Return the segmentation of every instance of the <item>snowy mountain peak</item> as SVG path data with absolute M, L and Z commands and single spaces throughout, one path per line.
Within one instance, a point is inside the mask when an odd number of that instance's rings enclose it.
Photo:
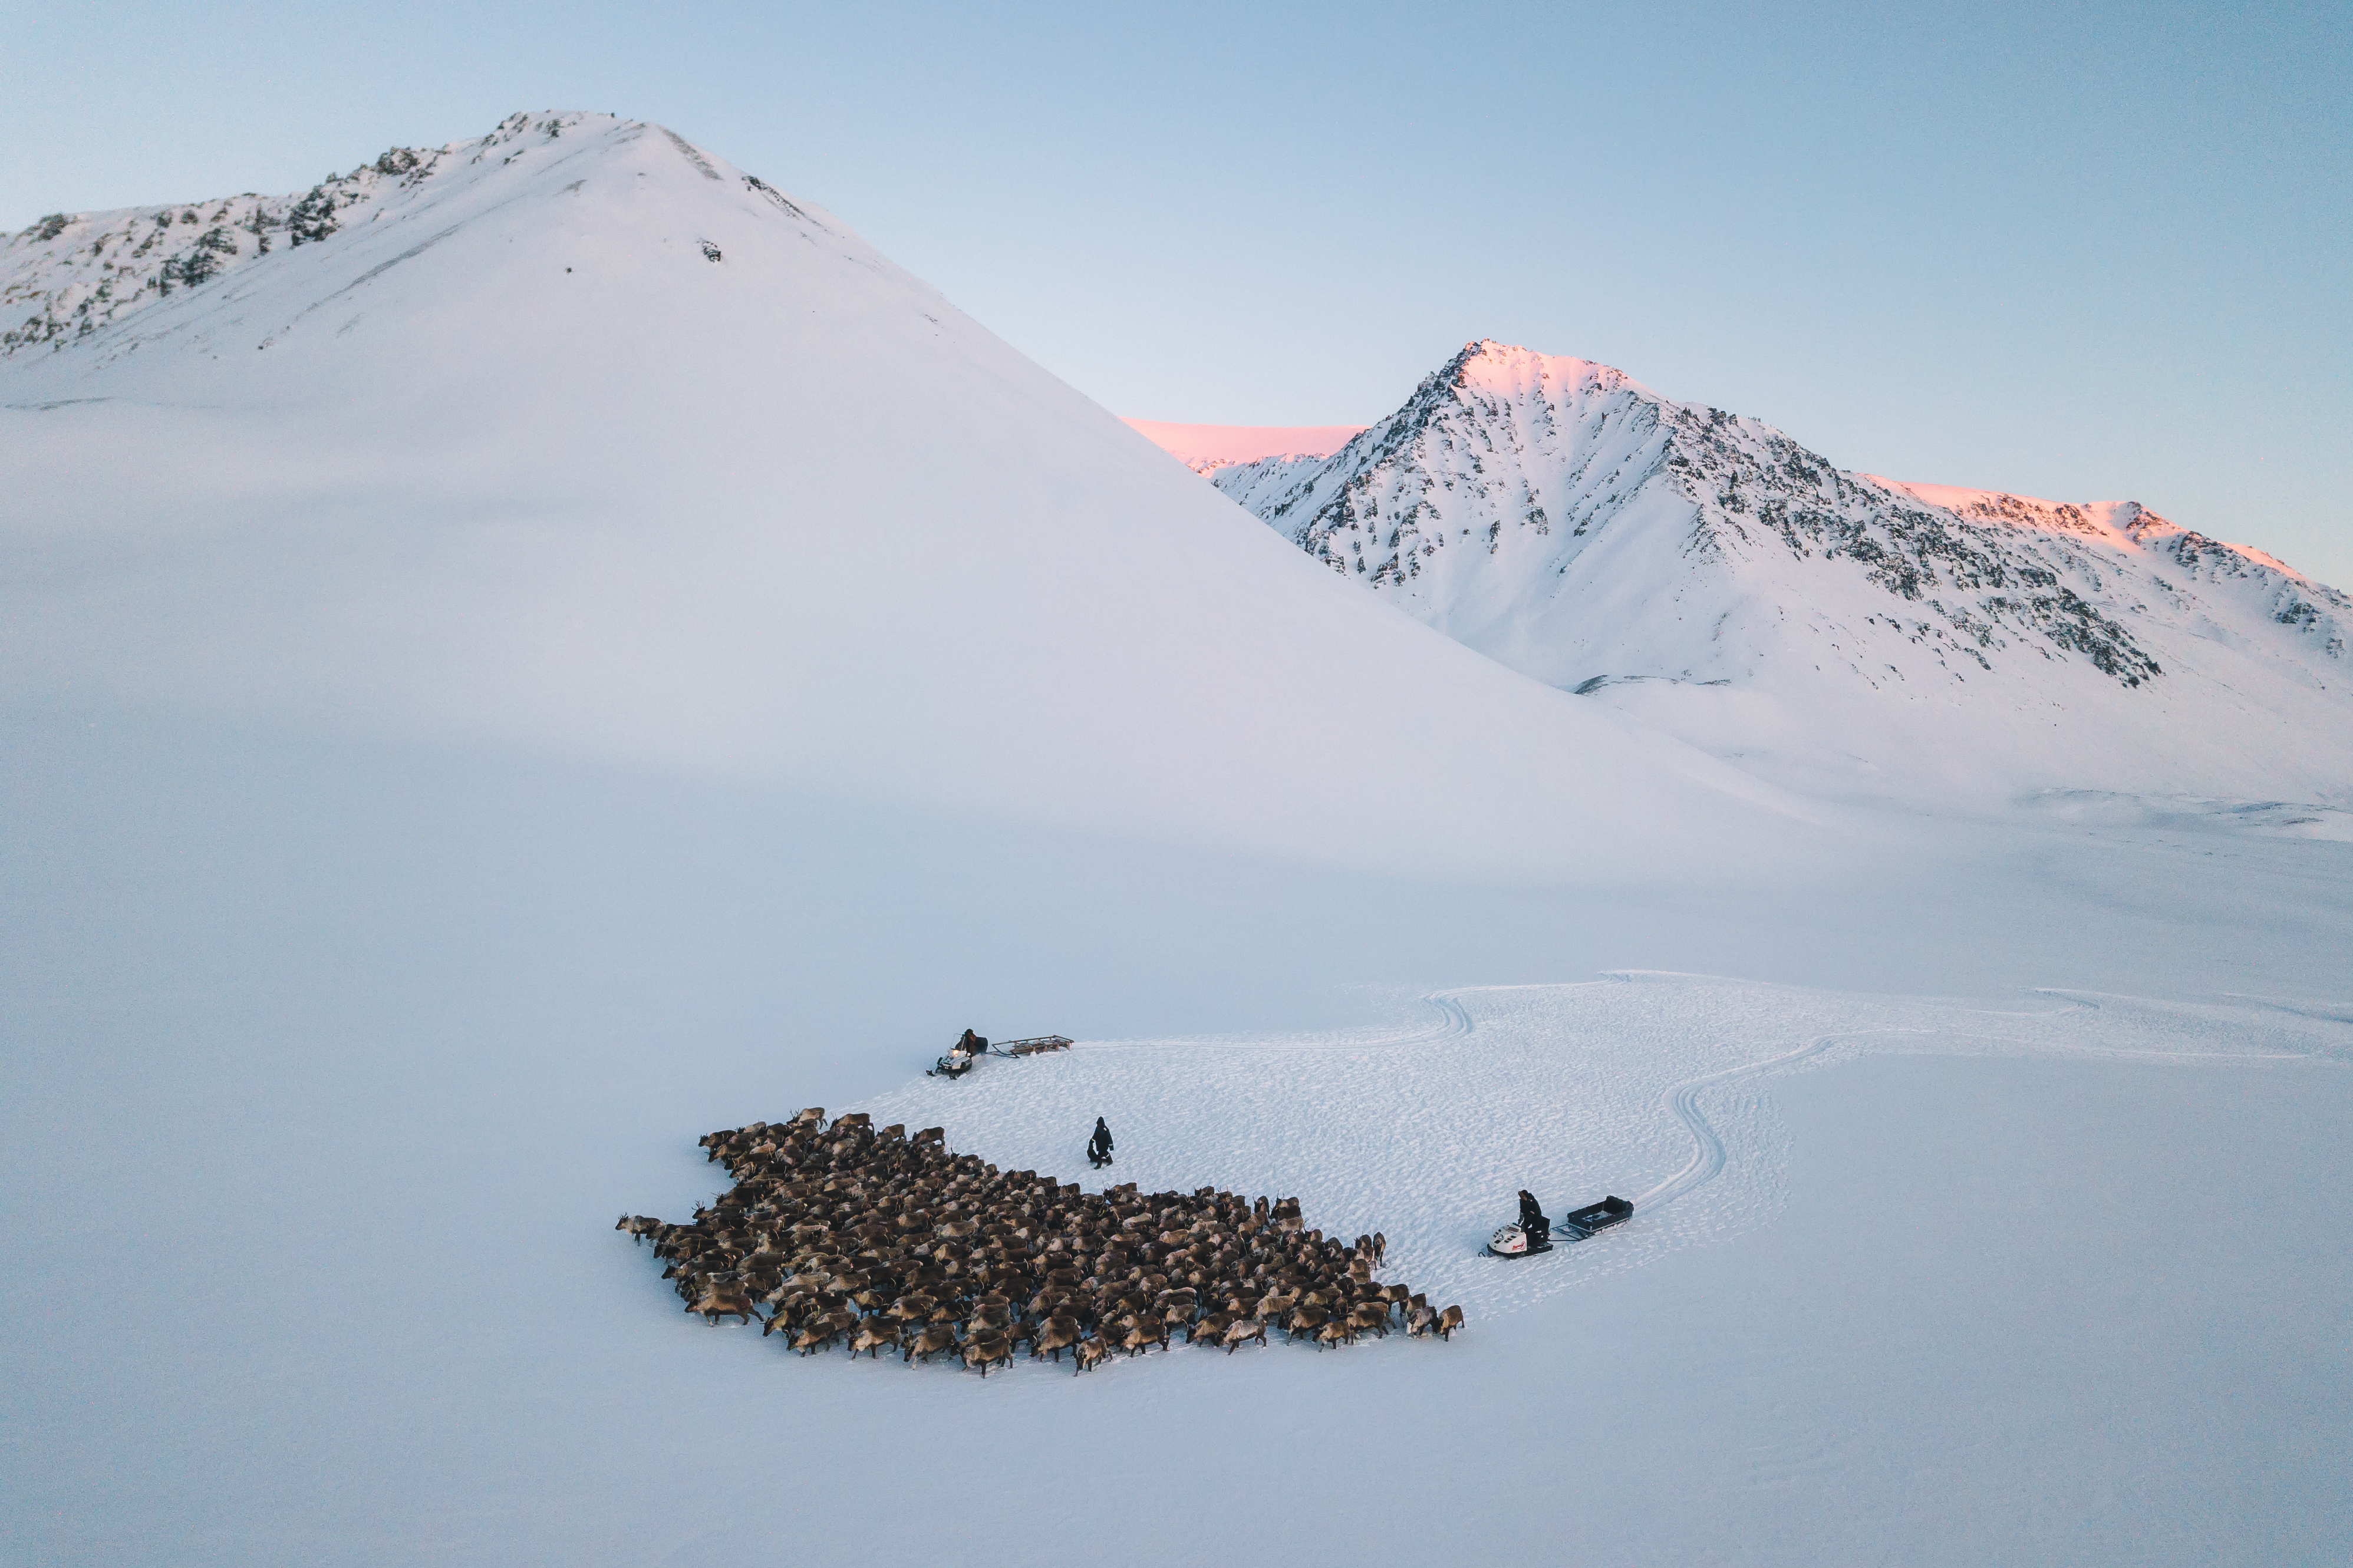
M 2204 537 L 2131 501 L 2078 504 L 1893 481 L 1841 469 L 1763 422 L 1663 396 L 1613 367 L 1482 339 L 1426 377 L 1400 407 L 1327 458 L 1273 458 L 1218 470 L 1212 482 L 1318 560 L 1429 624 L 1540 680 L 1585 695 L 1637 683 L 1807 692 L 1815 710 L 1844 690 L 1977 702 L 1989 685 L 2013 711 L 2146 690 L 2186 673 L 2239 705 L 2291 689 L 2326 695 L 2327 744 L 2343 749 L 2353 601 L 2257 552 Z
M 1550 384 L 1586 384 L 1609 392 L 1631 383 L 1631 378 L 1613 366 L 1566 356 L 1555 356 L 1491 340 L 1470 342 L 1434 379 L 1443 379 L 1457 388 L 1499 395 L 1517 395 Z
M 273 258 L 377 223 L 428 211 L 455 189 L 509 173 L 525 176 L 586 144 L 621 144 L 649 134 L 664 139 L 698 175 L 732 184 L 806 223 L 827 226 L 754 175 L 723 174 L 713 159 L 670 130 L 597 112 L 543 111 L 512 114 L 482 137 L 430 148 L 395 147 L 344 174 L 330 174 L 305 192 L 269 197 L 252 193 L 164 205 L 50 215 L 0 243 L 0 358 L 79 345 L 188 291 L 218 288 Z

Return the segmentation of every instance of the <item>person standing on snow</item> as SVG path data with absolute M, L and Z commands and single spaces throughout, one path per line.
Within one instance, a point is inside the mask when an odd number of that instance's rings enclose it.
M 1092 1164 L 1098 1169 L 1112 1163 L 1113 1137 L 1104 1119 L 1099 1116 L 1094 1131 L 1088 1146 L 1087 1152 Z

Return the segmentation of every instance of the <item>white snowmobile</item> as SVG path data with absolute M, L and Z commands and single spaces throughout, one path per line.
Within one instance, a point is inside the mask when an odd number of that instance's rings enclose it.
M 1515 1223 L 1495 1229 L 1486 1248 L 1487 1255 L 1508 1260 L 1526 1258 L 1552 1250 L 1555 1245 L 1584 1240 L 1600 1229 L 1623 1223 L 1633 1214 L 1632 1203 L 1611 1195 L 1550 1223 L 1548 1234 Z
M 1485 1250 L 1491 1256 L 1508 1259 L 1523 1258 L 1553 1249 L 1549 1239 L 1537 1243 L 1527 1229 L 1516 1223 L 1495 1229 Z

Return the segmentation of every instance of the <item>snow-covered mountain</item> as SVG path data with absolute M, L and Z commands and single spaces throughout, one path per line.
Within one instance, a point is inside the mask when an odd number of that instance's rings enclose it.
M 1552 686 L 1611 700 L 1715 750 L 1820 780 L 1826 772 L 1903 793 L 1941 780 L 2010 792 L 2075 788 L 2262 797 L 2341 792 L 2353 773 L 2353 601 L 2259 552 L 2203 537 L 2129 501 L 2077 506 L 1845 472 L 1761 422 L 1664 397 L 1609 366 L 1480 341 L 1426 379 L 1402 407 L 1327 458 L 1281 458 L 1217 469 L 1212 481 L 1327 567 L 1437 628 Z
M 0 250 L 0 293 L 17 314 L 1 372 L 0 700 L 39 706 L 125 700 L 377 734 L 542 748 L 1088 829 L 1375 866 L 1631 868 L 1654 852 L 1739 864 L 1799 824 L 1777 793 L 1699 752 L 1500 668 L 1339 583 L 824 214 L 659 127 L 594 114 L 520 114 L 472 142 L 395 151 L 305 194 L 47 218 Z M 1388 804 L 1367 827 L 1349 804 L 1376 777 Z

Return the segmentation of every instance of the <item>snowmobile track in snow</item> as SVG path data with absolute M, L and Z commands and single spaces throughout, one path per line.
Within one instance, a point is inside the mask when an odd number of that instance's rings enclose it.
M 1697 1106 L 1701 1090 L 1738 1079 L 1761 1075 L 1818 1056 L 1838 1040 L 1870 1035 L 1914 1032 L 1903 1030 L 1873 1030 L 1821 1036 L 1796 1050 L 1763 1061 L 1701 1076 L 1675 1086 L 1663 1099 L 1663 1106 L 1683 1124 L 1696 1146 L 1691 1161 L 1683 1169 L 1634 1199 L 1637 1215 L 1675 1201 L 1715 1178 L 1723 1169 L 1726 1158 L 1724 1144 Z

